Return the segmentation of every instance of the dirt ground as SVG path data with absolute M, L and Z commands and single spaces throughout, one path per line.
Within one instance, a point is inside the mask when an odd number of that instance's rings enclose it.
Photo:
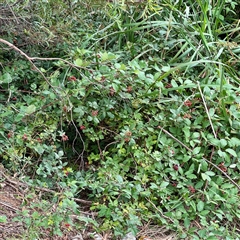
M 18 192 L 17 194 L 16 189 L 10 186 L 6 183 L 5 182 L 1 182 L 0 187 L 1 187 L 0 192 L 0 216 L 7 216 L 6 223 L 1 223 L 0 221 L 0 239 L 9 239 L 7 238 L 17 239 L 19 236 L 23 231 L 23 227 L 22 223 L 16 222 L 12 222 L 13 218 L 17 216 L 16 211 L 20 210 L 21 200 L 19 197 Z
M 4 167 L 0 165 L 0 240 L 91 240 L 111 240 L 112 238 L 111 234 L 107 233 L 103 236 L 92 233 L 91 234 L 91 230 L 87 229 L 81 231 L 71 228 L 71 230 L 65 228 L 61 229 L 63 233 L 63 236 L 55 236 L 39 238 L 38 239 L 28 236 L 28 230 L 25 225 L 23 221 L 15 221 L 14 218 L 19 217 L 23 219 L 22 215 L 18 215 L 24 210 L 27 209 L 31 211 L 42 211 L 39 209 L 34 209 L 30 208 L 30 203 L 27 199 L 27 195 L 31 193 L 29 186 L 20 181 L 16 178 L 8 175 Z M 140 229 L 139 236 L 138 238 L 133 237 L 129 238 L 126 236 L 121 240 L 130 240 L 134 239 L 143 240 L 172 240 L 176 239 L 175 236 L 167 231 L 166 228 L 161 228 L 157 226 L 150 226 L 148 224 Z M 44 236 L 49 236 L 48 231 L 49 230 L 43 229 L 41 233 Z M 31 198 L 31 202 L 39 201 L 39 196 L 37 196 L 35 200 Z
M 27 202 L 27 194 L 31 193 L 27 185 L 16 179 L 18 178 L 11 177 L 7 174 L 4 168 L 0 164 L 0 240 L 32 240 L 30 236 L 28 236 L 28 230 L 25 225 L 23 221 L 15 221 L 14 218 L 21 216 L 19 215 L 23 210 L 27 209 L 33 212 L 35 209 L 30 208 L 30 203 Z M 84 240 L 90 238 L 86 236 L 76 230 L 72 229 L 70 230 L 63 227 L 63 233 L 64 233 L 62 237 L 57 236 L 45 237 L 38 240 Z M 47 230 L 43 230 L 43 235 L 46 236 L 50 235 Z M 38 201 L 38 197 L 35 199 L 31 199 L 31 201 Z M 36 209 L 37 212 L 42 210 Z

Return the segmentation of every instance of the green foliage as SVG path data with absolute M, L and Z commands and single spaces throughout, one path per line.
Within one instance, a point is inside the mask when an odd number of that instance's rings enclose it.
M 6 223 L 7 221 L 7 217 L 3 215 L 1 215 L 0 218 L 0 222 L 2 223 Z
M 83 3 L 70 2 L 72 20 L 65 25 L 63 18 L 68 3 L 60 1 L 44 2 L 36 13 L 42 24 L 49 30 L 54 28 L 66 40 L 66 44 L 50 51 L 50 56 L 55 56 L 62 48 L 61 59 L 51 59 L 46 62 L 38 60 L 37 65 L 48 81 L 33 69 L 29 61 L 16 58 L 5 60 L 1 66 L 0 142 L 2 146 L 0 153 L 2 163 L 12 171 L 24 175 L 27 182 L 33 186 L 46 187 L 60 192 L 64 189 L 65 196 L 54 196 L 53 200 L 58 203 L 58 210 L 50 214 L 23 212 L 25 224 L 33 232 L 40 228 L 51 228 L 51 235 L 60 234 L 60 224 L 67 220 L 67 207 L 70 203 L 76 213 L 80 210 L 73 201 L 73 197 L 88 198 L 93 202 L 90 210 L 98 212 L 98 221 L 102 223 L 94 226 L 97 232 L 112 230 L 116 237 L 130 231 L 137 233 L 140 227 L 147 222 L 167 226 L 178 233 L 179 238 L 204 239 L 217 239 L 218 236 L 236 240 L 240 212 L 238 204 L 239 200 L 240 141 L 239 86 L 239 37 L 236 33 L 238 29 L 235 12 L 238 5 L 233 1 L 192 1 L 171 3 L 172 1 L 149 1 L 139 4 L 120 1 L 116 3 L 109 3 L 100 8 L 91 7 L 91 13 L 81 8 Z M 39 208 L 48 209 L 47 202 L 43 201 Z

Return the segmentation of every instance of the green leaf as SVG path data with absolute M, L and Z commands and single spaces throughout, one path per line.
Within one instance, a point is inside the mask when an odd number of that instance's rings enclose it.
M 220 147 L 224 148 L 227 144 L 227 141 L 225 139 L 221 139 L 220 142 Z
M 204 210 L 200 212 L 201 216 L 205 216 L 209 214 L 210 211 L 208 210 Z
M 44 149 L 42 145 L 38 144 L 34 147 L 34 149 L 37 153 L 41 155 L 44 151 Z
M 169 184 L 169 182 L 163 181 L 160 185 L 160 187 L 161 189 L 166 188 Z
M 185 228 L 188 228 L 190 225 L 190 219 L 188 217 L 184 219 L 184 224 Z
M 210 138 L 212 139 L 209 139 L 212 145 L 217 146 L 221 147 L 220 146 L 220 140 L 215 138 Z
M 74 112 L 79 114 L 79 117 L 82 117 L 84 114 L 85 113 L 82 107 L 78 107 L 73 110 Z
M 190 174 L 185 176 L 189 179 L 197 179 L 197 176 L 194 174 Z
M 79 58 L 77 59 L 76 59 L 74 63 L 76 64 L 74 65 L 81 67 L 83 64 L 83 60 Z
M 219 240 L 219 238 L 215 236 L 211 236 L 207 238 L 205 239 L 207 240 Z
M 189 203 L 193 209 L 194 211 L 195 213 L 196 211 L 196 205 L 195 201 L 190 201 Z
M 229 183 L 224 183 L 226 184 L 221 185 L 221 188 L 226 189 L 233 188 L 233 185 Z
M 119 88 L 119 84 L 113 83 L 112 82 L 112 86 L 115 91 L 118 92 Z
M 189 126 L 185 126 L 183 129 L 183 131 L 185 135 L 186 142 L 189 142 L 190 134 L 190 127 Z
M 162 69 L 163 72 L 167 72 L 171 69 L 170 66 L 163 66 Z
M 211 181 L 211 179 L 207 174 L 203 173 L 201 173 L 202 178 L 205 182 L 205 180 L 210 181 Z
M 200 200 L 197 205 L 197 209 L 200 213 L 204 208 L 204 202 Z
M 192 138 L 195 139 L 200 137 L 200 133 L 199 132 L 195 132 L 192 134 Z
M 207 174 L 209 176 L 215 176 L 215 173 L 211 171 L 206 171 L 205 174 Z
M 34 105 L 29 105 L 25 110 L 26 115 L 27 114 L 31 114 L 35 112 L 36 110 L 36 106 Z
M 229 144 L 230 147 L 240 146 L 240 139 L 239 139 L 235 137 L 234 137 L 230 139 Z
M 83 87 L 82 87 L 78 89 L 78 93 L 83 97 L 84 97 L 86 93 L 86 89 Z
M 101 58 L 104 62 L 105 61 L 109 59 L 109 56 L 107 52 L 105 52 L 101 54 Z
M 10 74 L 9 73 L 5 73 L 4 75 L 3 73 L 2 80 L 3 78 L 3 83 L 11 83 L 12 82 L 12 78 Z
M 210 118 L 211 117 L 213 117 L 215 112 L 215 109 L 214 108 L 210 108 L 209 111 Z
M 145 72 L 141 71 L 138 72 L 138 76 L 141 80 L 145 80 L 146 79 Z
M 198 235 L 203 239 L 206 235 L 207 231 L 206 229 L 202 229 L 198 231 Z
M 232 156 L 237 157 L 237 156 L 236 152 L 232 149 L 228 149 L 230 148 L 226 149 L 226 152 L 230 153 Z
M 4 215 L 0 215 L 0 223 L 7 223 L 7 217 Z
M 49 98 L 53 100 L 56 99 L 56 96 L 52 91 L 49 96 L 51 97 Z
M 199 153 L 201 149 L 201 147 L 197 147 L 193 149 L 192 154 L 195 155 Z
M 23 119 L 25 115 L 21 113 L 17 114 L 17 116 L 15 118 L 16 123 L 17 122 L 22 121 L 22 119 Z
M 118 183 L 122 184 L 123 183 L 123 179 L 119 174 L 118 176 L 117 174 L 116 179 L 118 182 Z

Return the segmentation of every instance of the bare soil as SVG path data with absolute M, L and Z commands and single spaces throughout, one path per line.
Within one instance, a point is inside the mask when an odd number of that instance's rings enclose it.
M 28 236 L 28 230 L 26 226 L 23 221 L 17 221 L 13 218 L 20 217 L 24 220 L 21 214 L 23 210 L 26 210 L 42 212 L 41 209 L 33 209 L 31 205 L 32 201 L 36 203 L 41 200 L 41 194 L 35 196 L 37 197 L 31 197 L 29 201 L 27 195 L 32 194 L 34 195 L 28 186 L 14 177 L 9 176 L 3 166 L 2 167 L 0 163 L 0 240 L 33 240 L 31 236 Z M 45 237 L 35 239 L 38 240 L 88 240 L 92 239 L 97 240 L 111 240 L 112 236 L 109 232 L 101 236 L 97 234 L 93 237 L 88 236 L 92 233 L 91 227 L 87 226 L 86 229 L 81 231 L 72 228 L 70 229 L 63 225 L 62 227 L 63 236 L 54 236 L 48 237 L 50 234 L 47 229 L 41 229 L 41 235 Z M 174 234 L 168 232 L 167 228 L 156 226 L 151 226 L 150 223 L 143 226 L 139 233 L 137 239 L 144 240 L 172 240 L 176 239 Z M 5 216 L 7 221 L 1 221 Z M 82 200 L 83 202 L 86 200 Z
M 28 235 L 28 230 L 23 222 L 14 220 L 14 218 L 19 217 L 21 212 L 27 209 L 31 211 L 41 211 L 41 209 L 32 209 L 28 200 L 27 194 L 31 193 L 27 186 L 22 183 L 15 178 L 8 176 L 4 168 L 0 165 L 0 239 L 3 240 L 26 240 L 33 240 Z M 88 237 L 82 235 L 81 233 L 74 229 L 70 229 L 65 226 L 62 227 L 63 236 L 58 236 L 44 237 L 40 240 L 77 240 L 88 239 Z M 49 236 L 48 230 L 43 228 L 42 236 Z M 39 200 L 39 196 L 37 196 L 29 201 L 33 202 L 37 202 Z M 7 221 L 1 221 L 5 216 Z

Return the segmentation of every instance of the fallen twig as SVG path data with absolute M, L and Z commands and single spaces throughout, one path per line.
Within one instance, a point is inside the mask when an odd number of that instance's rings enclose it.
M 12 209 L 13 210 L 16 212 L 20 210 L 4 202 L 0 201 L 0 204 Z
M 18 52 L 30 62 L 35 70 L 40 74 L 49 85 L 50 86 L 51 86 L 55 94 L 61 99 L 60 95 L 59 94 L 54 88 L 54 87 L 45 76 L 42 72 L 33 62 L 34 58 L 32 58 L 30 57 L 21 50 L 11 43 L 1 38 L 0 37 L 0 42 L 4 44 L 9 46 L 11 48 Z
M 0 167 L 0 175 L 4 177 L 6 180 L 7 181 L 15 185 L 27 187 L 32 187 L 29 184 L 25 183 L 22 182 L 17 180 L 18 181 L 11 179 L 13 178 L 8 177 L 2 170 Z M 47 188 L 42 187 L 32 186 L 33 188 L 37 190 L 51 193 L 56 195 L 57 194 L 59 193 L 55 191 Z M 82 203 L 87 205 L 91 205 L 92 203 L 92 201 L 85 200 L 77 198 L 73 198 L 71 199 L 75 201 L 75 202 Z

